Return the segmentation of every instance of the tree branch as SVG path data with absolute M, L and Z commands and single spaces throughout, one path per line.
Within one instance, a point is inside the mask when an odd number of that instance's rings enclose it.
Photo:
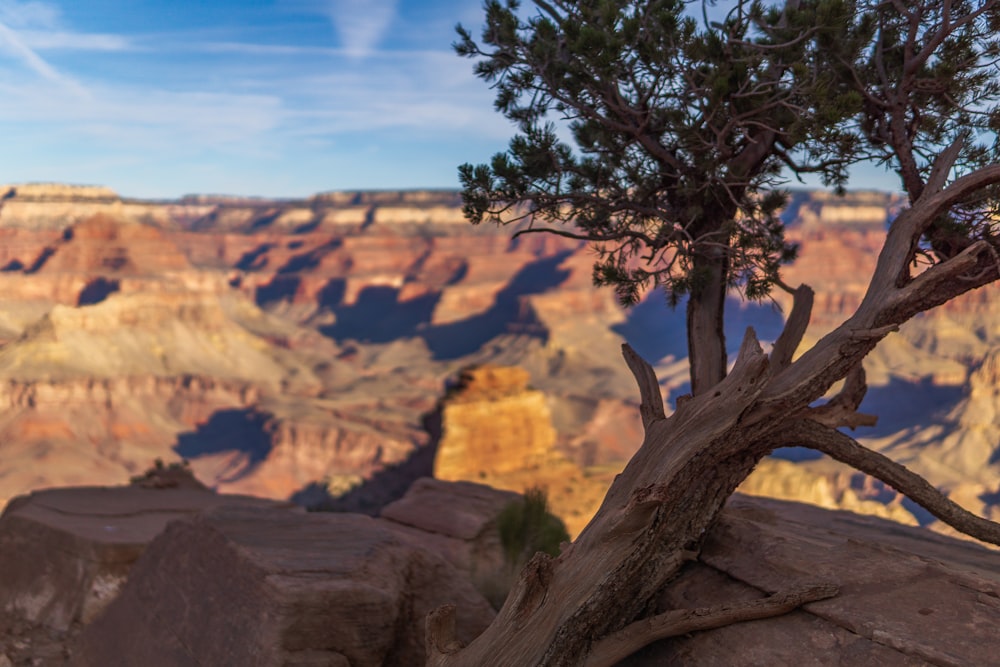
M 857 410 L 867 392 L 866 376 L 863 366 L 860 362 L 847 374 L 844 386 L 838 394 L 825 404 L 814 408 L 808 408 L 805 413 L 806 418 L 825 425 L 831 428 L 846 426 L 853 430 L 859 426 L 875 426 L 878 420 L 877 416 L 860 413 Z
M 640 412 L 644 429 L 648 430 L 649 426 L 655 421 L 665 419 L 665 415 L 662 395 L 659 384 L 654 371 L 650 364 L 643 359 L 629 344 L 625 343 L 622 346 L 622 354 L 639 387 L 641 401 L 640 406 Z
M 775 342 L 771 354 L 771 374 L 774 375 L 785 369 L 791 362 L 795 352 L 801 342 L 808 325 L 814 300 L 814 292 L 810 286 L 802 284 L 793 293 L 793 306 L 787 321 L 781 333 Z
M 944 187 L 947 177 L 959 155 L 964 145 L 964 136 L 956 139 L 943 151 L 939 155 L 934 162 L 924 190 L 929 193 L 937 193 Z
M 865 447 L 844 433 L 806 419 L 791 423 L 785 433 L 787 442 L 817 450 L 860 471 L 879 479 L 917 503 L 943 522 L 965 534 L 988 543 L 1000 545 L 1000 525 L 971 513 L 950 500 L 923 478 L 881 454 Z
M 637 621 L 595 642 L 592 646 L 584 667 L 609 667 L 656 640 L 683 635 L 693 632 L 714 629 L 740 622 L 768 618 L 785 614 L 805 604 L 835 596 L 840 591 L 836 585 L 822 584 L 777 593 L 768 597 L 745 602 L 731 603 L 705 608 L 674 610 Z

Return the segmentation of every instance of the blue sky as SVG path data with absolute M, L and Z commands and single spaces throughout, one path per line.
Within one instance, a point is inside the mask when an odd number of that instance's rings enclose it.
M 481 0 L 0 0 L 0 184 L 47 181 L 106 185 L 130 197 L 175 197 L 190 193 L 296 197 L 329 190 L 435 188 L 457 188 L 457 164 L 482 161 L 504 147 L 513 130 L 492 108 L 492 91 L 472 75 L 472 63 L 451 52 L 457 21 L 478 32 L 482 17 Z M 895 188 L 894 178 L 868 174 L 860 186 Z

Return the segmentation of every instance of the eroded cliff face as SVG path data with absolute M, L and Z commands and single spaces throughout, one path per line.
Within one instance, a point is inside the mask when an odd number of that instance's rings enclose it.
M 584 475 L 584 470 L 555 448 L 557 436 L 545 394 L 529 387 L 529 374 L 520 367 L 483 365 L 466 368 L 440 404 L 440 437 L 436 445 L 433 473 L 435 478 L 450 481 L 473 481 L 497 488 L 521 493 L 535 487 L 545 490 L 553 512 L 564 520 L 571 535 L 579 533 L 598 507 L 606 489 L 608 479 Z
M 531 376 L 532 391 L 515 381 L 495 400 L 448 398 L 450 430 L 481 434 L 484 451 L 462 453 L 441 469 L 479 481 L 481 473 L 507 476 L 514 491 L 541 483 L 573 523 L 589 512 L 590 488 L 602 487 L 642 442 L 634 382 L 620 359 L 620 344 L 627 339 L 653 362 L 668 400 L 687 391 L 683 312 L 672 312 L 654 292 L 632 312 L 620 309 L 611 292 L 591 286 L 592 253 L 578 242 L 545 234 L 511 238 L 510 229 L 466 225 L 454 192 L 326 193 L 296 201 L 194 196 L 171 202 L 129 201 L 104 188 L 21 184 L 0 188 L 0 383 L 2 387 L 0 498 L 51 484 L 119 482 L 148 467 L 153 458 L 188 457 L 202 481 L 218 488 L 287 497 L 305 490 L 331 497 L 393 482 L 364 502 L 385 503 L 406 489 L 399 482 L 428 467 L 426 422 L 450 377 L 466 365 L 520 367 Z M 1000 318 L 993 289 L 986 287 L 910 324 L 879 347 L 866 364 L 871 391 L 863 409 L 884 415 L 879 427 L 856 434 L 987 512 L 997 504 L 1000 472 L 992 437 L 997 406 L 994 350 L 1000 349 Z M 815 338 L 849 314 L 861 300 L 887 225 L 902 204 L 898 196 L 855 192 L 845 198 L 796 192 L 785 214 L 789 237 L 801 244 L 800 260 L 785 270 L 786 283 L 810 283 L 818 293 L 809 337 Z M 915 520 L 909 508 L 866 480 L 812 462 L 777 462 L 753 482 L 759 491 Z M 783 315 L 768 305 L 741 305 L 732 300 L 731 343 L 751 323 L 765 342 L 777 335 Z

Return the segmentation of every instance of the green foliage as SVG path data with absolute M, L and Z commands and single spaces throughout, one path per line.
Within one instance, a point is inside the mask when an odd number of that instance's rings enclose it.
M 498 517 L 497 524 L 507 565 L 513 570 L 517 570 L 537 552 L 543 552 L 556 557 L 559 553 L 560 543 L 569 542 L 569 536 L 562 521 L 548 511 L 547 495 L 544 490 L 537 488 L 527 489 L 523 497 L 510 502 L 502 511 Z
M 466 215 L 473 222 L 518 223 L 523 233 L 552 222 L 564 227 L 562 234 L 596 242 L 595 284 L 614 286 L 621 302 L 632 305 L 651 284 L 665 288 L 672 302 L 703 287 L 698 265 L 708 256 L 722 257 L 727 268 L 726 285 L 743 289 L 748 298 L 764 298 L 778 279 L 779 266 L 795 255 L 777 213 L 786 198 L 776 186 L 784 167 L 817 172 L 830 183 L 842 184 L 860 138 L 843 127 L 843 120 L 860 109 L 861 99 L 842 75 L 841 61 L 852 62 L 864 41 L 838 39 L 854 8 L 847 0 L 802 0 L 794 10 L 769 7 L 760 2 L 739 2 L 721 22 L 705 25 L 686 13 L 684 0 L 535 0 L 536 13 L 526 18 L 515 0 L 487 0 L 483 47 L 460 25 L 457 53 L 477 60 L 474 72 L 496 90 L 495 107 L 520 128 L 507 150 L 483 165 L 464 164 L 459 169 Z
M 865 157 L 895 167 L 912 202 L 921 196 L 930 178 L 935 159 L 958 139 L 963 144 L 952 171 L 953 178 L 1000 161 L 1000 81 L 997 66 L 1000 61 L 1000 3 L 990 0 L 923 0 L 904 3 L 885 3 L 872 0 L 856 3 L 855 18 L 844 27 L 843 40 L 866 45 L 848 68 L 840 68 L 844 83 L 848 81 L 862 101 L 862 110 L 853 129 L 859 142 L 865 144 Z M 995 239 L 997 193 L 994 187 L 981 193 L 975 201 L 963 202 L 938 219 L 925 233 L 924 248 L 941 258 L 952 256 L 974 239 Z

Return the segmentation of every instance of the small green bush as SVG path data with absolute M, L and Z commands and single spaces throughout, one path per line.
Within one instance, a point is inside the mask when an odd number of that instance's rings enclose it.
M 503 567 L 473 571 L 473 582 L 496 610 L 500 609 L 523 566 L 538 551 L 554 556 L 559 555 L 561 542 L 569 542 L 569 536 L 562 521 L 548 511 L 547 495 L 543 489 L 531 488 L 522 497 L 512 501 L 503 508 L 497 518 L 497 527 L 503 554 Z
M 518 569 L 536 553 L 540 551 L 556 557 L 559 553 L 561 543 L 570 541 L 564 524 L 560 519 L 549 512 L 546 492 L 538 487 L 526 490 L 523 497 L 512 501 L 503 509 L 498 517 L 498 528 L 507 566 L 513 569 Z

